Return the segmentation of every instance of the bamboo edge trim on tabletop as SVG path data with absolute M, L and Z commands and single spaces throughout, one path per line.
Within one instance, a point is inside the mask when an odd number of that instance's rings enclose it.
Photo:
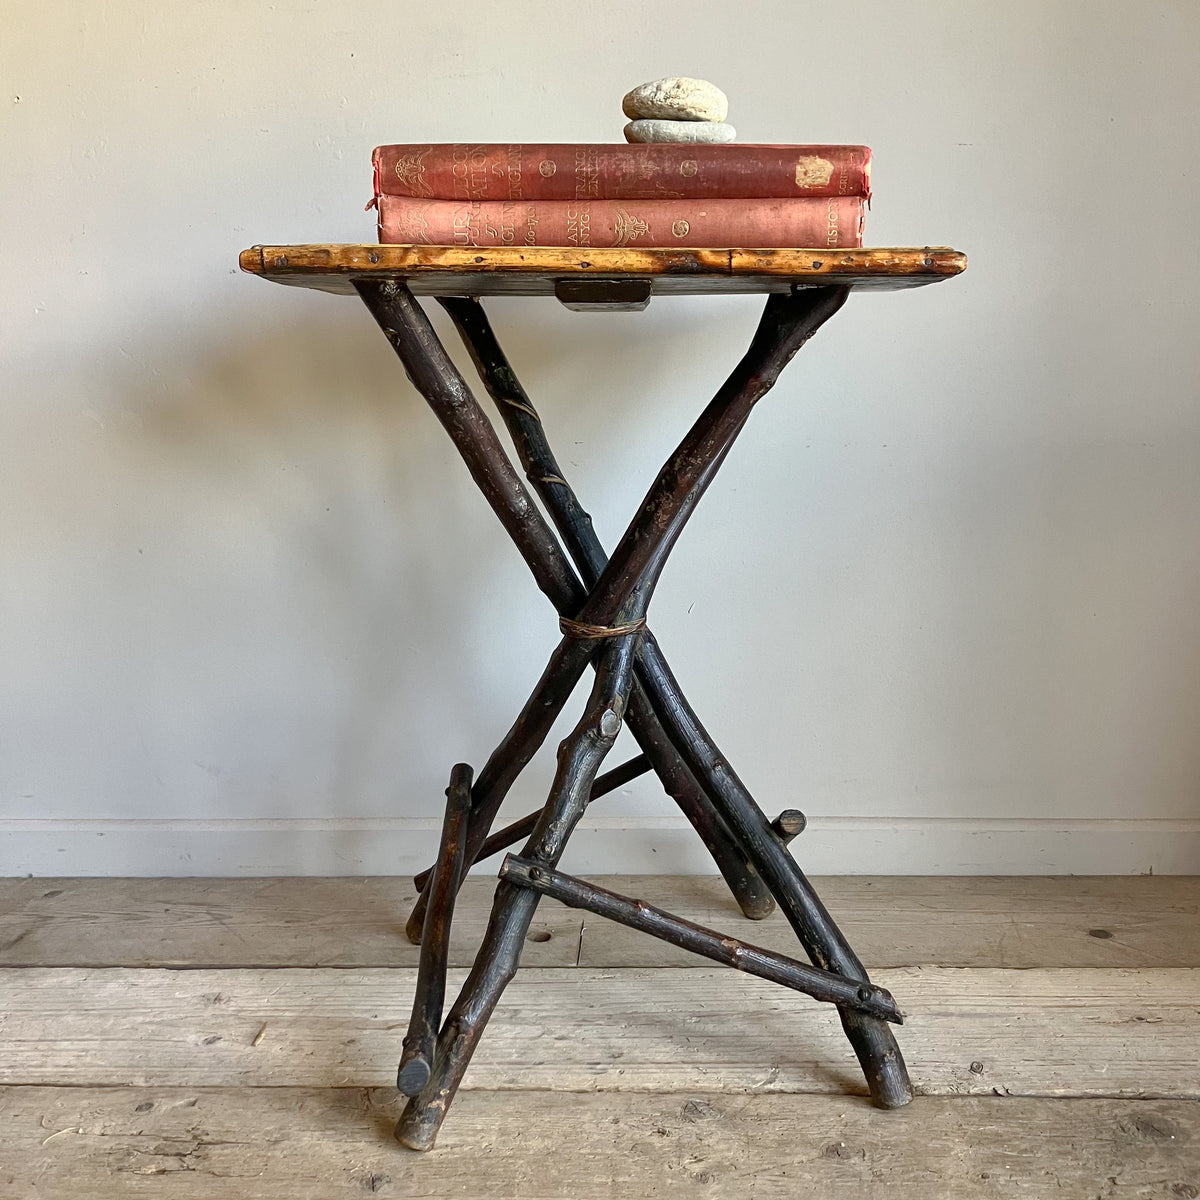
M 444 272 L 483 273 L 506 272 L 530 274 L 754 276 L 827 277 L 834 282 L 842 275 L 954 277 L 967 269 L 966 255 L 947 247 L 894 247 L 855 249 L 789 248 L 636 249 L 592 247 L 581 252 L 571 247 L 482 248 L 402 245 L 318 244 L 256 245 L 240 253 L 241 270 L 268 278 L 305 273 L 330 275 Z

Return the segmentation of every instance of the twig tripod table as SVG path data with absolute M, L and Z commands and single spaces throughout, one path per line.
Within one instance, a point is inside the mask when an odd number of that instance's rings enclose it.
M 798 349 L 858 289 L 904 289 L 949 278 L 965 269 L 965 257 L 949 249 L 793 250 L 474 249 L 424 246 L 310 245 L 253 247 L 240 256 L 243 269 L 279 282 L 359 295 L 447 432 L 560 619 L 561 639 L 527 703 L 474 782 L 468 765 L 454 766 L 437 862 L 416 879 L 422 891 L 406 930 L 421 949 L 414 1009 L 398 1072 L 399 1089 L 410 1098 L 395 1131 L 403 1145 L 430 1150 L 488 1019 L 517 967 L 520 950 L 541 895 L 609 917 L 693 951 L 835 1004 L 876 1104 L 891 1109 L 911 1100 L 909 1076 L 889 1024 L 903 1019 L 891 995 L 874 985 L 786 847 L 805 822 L 795 809 L 768 820 L 687 703 L 645 620 L 648 604 L 668 554 L 755 405 Z M 488 294 L 555 295 L 572 309 L 644 308 L 652 294 L 767 293 L 766 308 L 747 352 L 668 460 L 611 556 L 606 554 L 547 441 L 537 414 L 502 353 L 478 299 Z M 813 966 L 720 934 L 556 871 L 568 837 L 591 800 L 652 769 L 704 841 L 745 915 L 762 919 L 778 901 Z M 454 899 L 468 865 L 527 836 L 521 855 L 505 857 L 487 931 L 462 991 L 442 1024 L 449 935 Z M 559 747 L 557 772 L 545 808 L 490 836 L 492 823 L 511 785 L 542 743 L 589 663 L 595 678 L 583 716 Z M 417 301 L 416 294 L 436 296 L 452 318 L 515 444 L 525 475 L 561 538 L 556 538 Z M 641 754 L 598 778 L 596 773 L 626 721 L 640 746 Z

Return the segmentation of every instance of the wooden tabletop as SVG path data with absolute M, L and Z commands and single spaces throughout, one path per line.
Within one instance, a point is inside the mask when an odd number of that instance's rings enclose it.
M 610 279 L 649 281 L 651 294 L 761 293 L 788 290 L 793 286 L 848 285 L 855 288 L 890 290 L 928 285 L 959 274 L 966 268 L 966 256 L 950 248 L 794 249 L 555 248 L 551 247 L 474 248 L 416 245 L 345 244 L 257 245 L 240 253 L 241 269 L 276 282 L 339 293 L 353 293 L 353 279 L 403 277 L 414 293 L 425 295 L 554 295 L 565 280 Z

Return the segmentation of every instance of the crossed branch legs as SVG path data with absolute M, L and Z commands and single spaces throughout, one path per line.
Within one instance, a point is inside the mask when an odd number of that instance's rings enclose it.
M 608 743 L 598 722 L 607 712 L 623 719 L 635 673 L 662 731 L 782 907 L 814 963 L 864 982 L 867 975 L 783 844 L 691 710 L 649 632 L 611 639 L 598 651 L 596 680 L 585 719 L 560 749 L 560 768 L 551 797 L 523 856 L 552 865 L 581 812 Z M 758 399 L 769 389 L 788 360 L 845 299 L 845 288 L 827 288 L 770 297 L 750 349 L 661 471 L 639 511 L 578 610 L 578 621 L 604 626 L 642 615 L 671 548 Z M 560 606 L 579 586 L 512 469 L 492 430 L 406 287 L 390 282 L 356 285 L 417 385 L 455 440 L 469 468 L 529 564 L 542 590 Z M 429 1084 L 406 1107 L 397 1135 L 414 1148 L 430 1147 L 482 1029 L 513 970 L 537 899 L 502 882 L 477 962 L 444 1026 Z M 594 650 L 568 637 L 560 645 L 513 728 L 486 765 L 474 789 L 466 860 L 471 861 L 485 838 L 507 788 L 544 739 Z M 892 1108 L 912 1098 L 905 1067 L 890 1029 L 882 1021 L 842 1008 L 842 1020 L 877 1104 Z

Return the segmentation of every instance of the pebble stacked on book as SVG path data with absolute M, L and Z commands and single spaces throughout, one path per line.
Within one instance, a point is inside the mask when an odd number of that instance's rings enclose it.
M 853 145 L 699 145 L 675 143 L 581 144 L 425 144 L 380 146 L 373 155 L 381 243 L 492 247 L 510 246 L 635 247 L 808 247 L 828 249 L 860 246 L 870 185 L 870 149 Z
M 737 131 L 726 122 L 728 100 L 724 92 L 708 81 L 687 77 L 669 77 L 642 84 L 626 94 L 622 101 L 623 113 L 631 119 L 624 129 L 626 141 L 632 143 L 726 143 L 734 140 Z

